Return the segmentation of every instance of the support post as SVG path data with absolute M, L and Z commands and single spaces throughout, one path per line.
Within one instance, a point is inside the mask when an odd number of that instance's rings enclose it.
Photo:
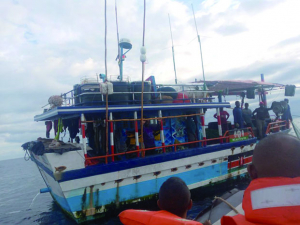
M 160 125 L 161 123 L 160 131 L 161 141 L 163 149 L 164 154 L 166 151 L 165 146 L 164 148 L 165 144 L 164 134 L 163 127 L 163 119 L 160 119 Z M 162 118 L 162 112 L 160 109 L 158 113 L 160 118 L 161 116 Z
M 135 125 L 135 136 L 136 150 L 139 150 L 139 144 L 138 129 L 138 121 L 136 120 L 134 121 Z M 134 119 L 137 119 L 137 113 L 135 110 L 134 115 Z M 140 154 L 138 153 L 140 152 L 137 152 L 137 156 L 138 158 Z
M 202 132 L 204 143 L 203 141 L 203 146 L 206 146 L 207 145 L 206 138 L 205 123 L 205 115 L 202 115 L 200 116 L 202 128 Z M 205 112 L 204 111 L 203 109 L 200 109 L 200 112 L 201 114 Z
M 119 56 L 119 64 L 120 74 L 120 78 L 119 76 L 120 81 L 123 81 L 123 47 L 120 47 L 120 55 L 122 56 Z
M 113 127 L 113 122 L 111 121 L 110 124 L 110 140 L 111 150 L 111 154 L 114 154 L 114 142 Z M 112 113 L 113 112 L 110 112 L 109 118 L 110 119 L 108 120 L 113 120 Z M 112 156 L 112 162 L 114 162 L 114 156 Z
M 216 108 L 217 114 L 218 127 L 219 137 L 222 137 L 222 128 L 221 123 L 220 112 L 220 108 Z M 223 139 L 220 139 L 220 143 L 222 144 L 223 143 Z

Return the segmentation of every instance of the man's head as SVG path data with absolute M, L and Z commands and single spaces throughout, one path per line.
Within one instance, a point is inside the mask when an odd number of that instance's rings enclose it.
M 150 121 L 148 120 L 143 120 L 143 123 L 145 127 L 148 127 L 150 125 Z
M 240 102 L 238 101 L 235 102 L 236 107 L 240 107 Z
M 248 109 L 249 105 L 248 103 L 245 103 L 245 109 Z
M 189 190 L 187 186 L 184 181 L 177 177 L 171 177 L 163 183 L 159 191 L 159 199 L 157 202 L 158 205 L 161 210 L 165 210 L 183 218 L 186 218 L 186 214 L 189 209 L 191 209 L 192 205 L 191 195 Z
M 264 106 L 264 102 L 261 101 L 259 104 L 260 108 L 263 108 Z
M 220 110 L 221 113 L 223 111 L 223 107 L 221 107 Z
M 287 103 L 289 103 L 289 99 L 288 100 L 287 98 L 283 100 Z
M 293 136 L 287 134 L 277 133 L 268 136 L 260 141 L 255 147 L 253 155 L 252 164 L 248 166 L 248 172 L 252 179 L 268 177 L 296 177 L 300 176 L 300 140 Z

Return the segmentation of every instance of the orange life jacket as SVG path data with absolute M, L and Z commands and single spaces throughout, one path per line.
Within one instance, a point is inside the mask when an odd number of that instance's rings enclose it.
M 238 215 L 233 217 L 227 216 L 223 216 L 221 220 L 221 225 L 266 225 L 264 224 L 275 225 L 280 224 L 293 225 L 300 224 L 300 177 L 293 178 L 278 177 L 274 178 L 260 178 L 253 180 L 245 191 L 242 205 L 246 216 Z
M 135 210 L 129 209 L 131 210 L 126 210 L 120 213 L 119 217 L 121 221 L 124 225 L 203 225 L 200 223 L 195 221 L 184 219 L 164 210 L 158 211 L 136 210 Z

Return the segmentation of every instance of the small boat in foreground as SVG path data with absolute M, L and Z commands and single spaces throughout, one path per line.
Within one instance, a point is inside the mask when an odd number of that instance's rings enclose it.
M 210 220 L 213 225 L 220 225 L 220 219 L 225 215 L 230 216 L 234 216 L 238 214 L 243 214 L 244 216 L 244 212 L 242 207 L 242 203 L 244 192 L 244 190 L 240 190 L 235 188 L 227 192 L 221 196 L 214 199 L 211 206 L 207 207 L 207 208 L 200 212 L 194 220 L 203 223 L 207 220 Z

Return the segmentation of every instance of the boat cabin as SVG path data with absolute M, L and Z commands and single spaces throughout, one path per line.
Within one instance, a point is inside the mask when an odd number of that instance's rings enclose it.
M 250 99 L 254 91 L 253 84 L 249 86 L 245 95 L 240 93 L 246 88 L 241 86 L 233 88 L 229 85 L 212 82 L 208 82 L 208 90 L 204 89 L 203 84 L 197 82 L 183 85 L 160 85 L 155 83 L 155 79 L 152 75 L 144 82 L 144 86 L 142 90 L 142 82 L 112 81 L 104 88 L 105 83 L 100 83 L 94 80 L 85 79 L 79 84 L 74 85 L 74 89 L 60 96 L 54 96 L 49 99 L 50 108 L 44 110 L 43 114 L 35 116 L 35 121 L 46 121 L 48 139 L 53 121 L 56 139 L 62 131 L 69 130 L 69 143 L 83 143 L 82 147 L 88 164 L 106 163 L 138 157 L 145 157 L 157 154 L 180 151 L 187 149 L 200 148 L 211 145 L 234 142 L 256 137 L 256 126 L 237 129 L 230 122 L 225 130 L 221 124 L 220 109 L 230 108 L 230 103 L 222 100 L 222 95 L 229 94 L 238 94 L 242 96 L 242 106 L 243 98 L 247 95 Z M 274 122 L 270 121 L 266 131 L 270 133 L 285 130 L 287 126 L 286 121 L 280 121 Z M 205 113 L 207 109 L 215 109 L 217 122 L 205 123 Z M 224 89 L 221 93 L 219 85 Z M 111 94 L 104 94 L 109 92 L 111 87 Z M 106 92 L 102 92 L 106 88 Z

